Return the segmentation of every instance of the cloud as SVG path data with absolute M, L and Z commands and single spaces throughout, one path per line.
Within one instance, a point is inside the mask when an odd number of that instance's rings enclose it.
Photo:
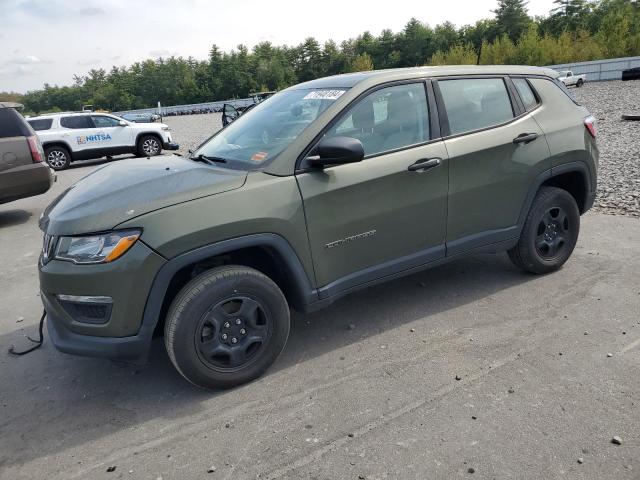
M 29 65 L 34 64 L 43 63 L 42 60 L 35 56 L 31 55 L 27 55 L 23 57 L 18 57 L 8 61 L 7 63 L 19 65 Z
M 54 0 L 24 0 L 18 4 L 18 9 L 28 15 L 35 17 L 45 18 L 58 17 L 62 13 L 61 4 Z
M 82 16 L 93 16 L 105 14 L 106 12 L 103 8 L 94 6 L 90 6 L 92 7 L 87 7 L 81 8 L 78 13 Z
M 26 64 L 19 64 L 15 65 L 7 64 L 0 67 L 0 77 L 14 78 L 32 76 L 37 75 L 41 75 L 43 72 L 42 68 L 38 65 Z
M 149 55 L 153 57 L 161 57 L 168 56 L 170 55 L 170 51 L 165 49 L 161 49 L 157 50 L 153 50 L 149 52 Z
M 82 66 L 89 66 L 98 64 L 102 61 L 101 60 L 96 58 L 93 58 L 82 61 L 78 61 L 77 64 L 77 65 Z

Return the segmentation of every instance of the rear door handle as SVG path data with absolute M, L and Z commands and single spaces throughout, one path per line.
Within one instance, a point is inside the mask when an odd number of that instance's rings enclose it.
M 536 133 L 522 133 L 515 138 L 513 139 L 513 143 L 528 143 L 538 138 L 539 135 Z
M 411 165 L 406 169 L 413 172 L 417 171 L 421 171 L 436 167 L 440 165 L 442 161 L 440 158 L 433 158 L 429 159 L 422 159 Z

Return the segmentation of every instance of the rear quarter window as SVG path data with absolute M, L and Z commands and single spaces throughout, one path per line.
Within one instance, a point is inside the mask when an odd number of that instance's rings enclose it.
M 41 131 L 50 129 L 52 125 L 53 119 L 39 119 L 35 120 L 29 120 L 27 121 L 35 131 Z
M 12 108 L 0 108 L 0 138 L 4 138 L 24 136 L 28 136 L 32 135 L 32 131 L 26 123 L 22 115 Z
M 528 82 L 525 78 L 512 78 L 513 82 L 524 105 L 526 110 L 529 111 L 535 108 L 539 103 L 534 92 Z

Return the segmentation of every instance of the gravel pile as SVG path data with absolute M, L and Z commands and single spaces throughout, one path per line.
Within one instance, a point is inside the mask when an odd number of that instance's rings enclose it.
M 594 210 L 610 214 L 640 217 L 640 122 L 624 121 L 620 118 L 623 114 L 640 113 L 640 81 L 612 81 L 585 84 L 582 88 L 571 90 L 579 102 L 586 106 L 597 119 L 598 142 L 600 151 L 599 185 Z
M 626 121 L 620 120 L 623 113 L 640 113 L 640 81 L 586 83 L 581 89 L 575 88 L 571 90 L 579 102 L 586 106 L 597 119 L 598 139 L 600 150 L 600 163 L 598 193 L 595 203 L 594 210 L 610 214 L 640 217 L 640 122 Z M 221 113 L 168 117 L 163 120 L 173 129 L 174 138 L 180 145 L 179 153 L 187 153 L 189 149 L 194 149 L 221 127 Z

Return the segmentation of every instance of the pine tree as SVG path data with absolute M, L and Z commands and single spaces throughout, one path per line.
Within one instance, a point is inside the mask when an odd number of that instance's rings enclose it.
M 499 34 L 507 34 L 512 41 L 516 42 L 526 30 L 532 21 L 527 12 L 527 6 L 528 2 L 524 0 L 499 0 L 497 9 L 493 11 L 496 15 L 496 22 Z
M 351 67 L 351 71 L 356 72 L 373 70 L 374 66 L 371 58 L 368 53 L 364 53 L 357 56 L 352 63 Z

